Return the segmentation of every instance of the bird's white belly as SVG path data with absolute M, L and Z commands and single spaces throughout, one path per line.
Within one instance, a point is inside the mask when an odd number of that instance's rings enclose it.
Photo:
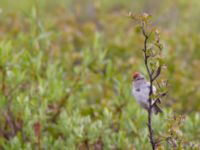
M 147 109 L 148 107 L 148 102 L 149 94 L 149 90 L 146 88 L 142 90 L 140 88 L 140 91 L 136 91 L 138 90 L 134 88 L 132 92 L 136 100 L 142 107 Z

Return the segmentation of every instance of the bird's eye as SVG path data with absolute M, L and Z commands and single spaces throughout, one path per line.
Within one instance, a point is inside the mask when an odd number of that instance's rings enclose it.
M 141 90 L 139 88 L 135 90 L 138 92 Z

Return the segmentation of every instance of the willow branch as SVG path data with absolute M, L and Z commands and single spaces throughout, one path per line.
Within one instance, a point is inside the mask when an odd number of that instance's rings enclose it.
M 148 60 L 149 56 L 147 54 L 147 46 L 148 40 L 151 34 L 151 33 L 148 35 L 145 30 L 144 23 L 142 23 L 142 31 L 144 38 L 145 36 L 144 45 L 144 50 L 143 48 L 144 56 L 144 61 L 146 69 L 147 70 L 150 81 L 150 89 L 148 103 L 149 104 L 148 111 L 148 122 L 147 126 L 148 124 L 149 135 L 149 139 L 151 144 L 152 150 L 155 150 L 156 146 L 156 143 L 154 139 L 154 134 L 152 126 L 152 100 L 151 96 L 153 93 L 153 78 L 154 80 L 153 76 L 152 78 L 153 74 L 150 70 L 150 68 L 148 64 Z

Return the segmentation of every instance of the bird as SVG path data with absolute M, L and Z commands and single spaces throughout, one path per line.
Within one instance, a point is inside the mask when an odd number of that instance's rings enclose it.
M 148 111 L 149 105 L 149 98 L 150 86 L 150 82 L 149 82 L 145 79 L 144 75 L 143 75 L 139 72 L 134 72 L 132 78 L 132 95 L 134 96 L 136 101 L 141 105 L 141 107 Z M 152 109 L 155 114 L 162 113 L 162 110 L 158 107 L 157 103 L 153 103 L 156 101 L 153 99 L 152 100 Z M 155 86 L 152 86 L 152 89 L 154 94 L 156 93 L 156 89 Z

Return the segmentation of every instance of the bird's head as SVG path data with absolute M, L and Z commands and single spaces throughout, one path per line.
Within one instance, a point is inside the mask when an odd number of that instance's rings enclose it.
M 132 76 L 132 80 L 135 81 L 140 80 L 144 80 L 144 76 L 140 73 L 138 72 L 134 72 Z

